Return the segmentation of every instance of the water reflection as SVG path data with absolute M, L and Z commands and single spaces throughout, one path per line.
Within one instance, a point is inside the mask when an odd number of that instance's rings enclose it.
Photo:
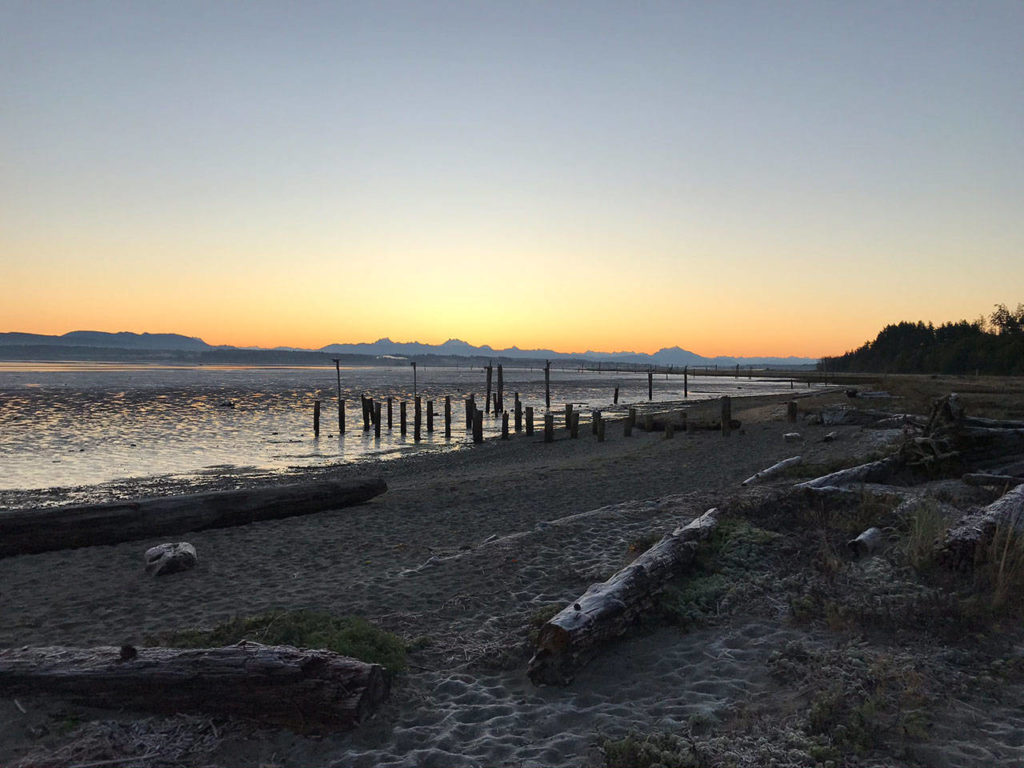
M 369 455 L 390 459 L 416 449 L 450 450 L 472 442 L 465 426 L 465 398 L 472 393 L 483 404 L 485 375 L 480 368 L 418 368 L 416 387 L 425 404 L 422 440 L 418 445 L 413 440 L 413 407 L 408 405 L 408 435 L 399 434 L 399 401 L 413 399 L 413 382 L 409 367 L 342 368 L 342 396 L 346 399 L 345 435 L 338 435 L 335 368 L 259 368 L 228 366 L 181 367 L 84 363 L 34 364 L 1 363 L 0 372 L 0 488 L 39 488 L 97 483 L 123 477 L 197 473 L 219 467 L 276 469 L 356 460 Z M 614 388 L 620 387 L 620 410 L 647 399 L 647 374 L 552 371 L 552 403 L 556 418 L 567 401 L 586 412 L 595 407 L 611 411 Z M 690 400 L 733 394 L 759 394 L 789 390 L 788 382 L 690 376 Z M 504 369 L 505 406 L 511 411 L 515 391 L 540 416 L 544 409 L 543 369 Z M 381 438 L 363 430 L 359 399 L 362 394 L 394 399 L 394 427 L 388 431 L 384 406 Z M 655 376 L 654 400 L 682 400 L 682 377 Z M 444 396 L 452 397 L 452 437 L 444 438 Z M 320 440 L 312 438 L 313 402 L 322 400 Z M 500 434 L 501 419 L 492 414 L 484 417 L 485 436 Z M 434 433 L 426 432 L 426 400 L 435 400 Z

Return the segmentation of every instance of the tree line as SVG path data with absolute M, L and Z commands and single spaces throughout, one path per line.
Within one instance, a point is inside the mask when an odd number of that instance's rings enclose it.
M 834 372 L 916 373 L 1024 375 L 1024 304 L 1018 304 L 1016 310 L 1009 310 L 1005 304 L 999 304 L 988 318 L 944 323 L 938 326 L 921 322 L 903 322 L 885 326 L 873 341 L 841 356 L 822 358 L 818 368 Z

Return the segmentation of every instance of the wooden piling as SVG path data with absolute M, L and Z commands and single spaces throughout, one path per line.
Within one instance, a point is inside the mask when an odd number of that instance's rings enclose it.
M 475 444 L 479 444 L 483 442 L 483 412 L 478 409 L 474 409 L 473 424 L 473 441 Z
M 490 412 L 492 393 L 492 365 L 489 363 L 486 368 L 486 388 L 485 411 L 490 414 Z
M 571 429 L 573 416 L 573 405 L 570 403 L 565 405 L 565 424 L 567 429 Z
M 451 400 L 450 396 L 445 396 L 444 414 L 445 436 L 446 440 L 451 437 Z
M 503 411 L 502 414 L 501 437 L 502 440 L 509 440 L 509 415 L 507 411 Z
M 597 435 L 597 442 L 605 442 L 605 422 L 601 415 L 599 410 L 597 413 L 598 422 Z
M 740 365 L 738 362 L 736 365 L 734 378 L 739 380 L 740 372 Z
M 614 390 L 614 393 L 613 402 L 616 406 L 617 405 L 619 400 L 619 388 L 617 385 Z
M 369 404 L 371 400 L 362 394 L 361 399 L 363 422 L 363 431 L 367 433 L 370 429 L 370 422 L 371 414 Z
M 649 401 L 653 400 L 653 371 L 649 369 L 648 374 L 648 399 Z
M 550 361 L 548 360 L 545 365 L 545 397 L 546 407 L 549 411 L 551 406 L 550 391 Z
M 684 398 L 688 398 L 688 366 L 684 366 Z
M 721 401 L 721 428 L 723 437 L 729 437 L 731 433 L 731 398 L 728 396 L 722 396 Z
M 532 437 L 534 429 L 534 411 L 533 407 L 525 407 L 525 434 Z
M 503 368 L 500 363 L 497 367 L 497 382 L 496 405 L 497 412 L 504 413 L 503 402 Z
M 574 439 L 578 439 L 580 412 L 574 411 L 571 416 L 570 429 L 570 438 Z
M 797 408 L 797 401 L 789 401 L 787 404 L 787 420 L 791 423 L 795 423 L 797 420 L 798 411 Z
M 598 426 L 601 420 L 601 411 L 596 409 L 592 410 L 592 420 L 591 424 L 592 428 L 592 434 L 597 435 L 598 431 Z
M 414 399 L 414 441 L 418 442 L 421 440 L 422 424 L 422 402 L 420 397 L 416 396 Z
M 318 439 L 320 430 L 320 420 L 321 400 L 315 400 L 314 403 L 313 426 L 314 430 L 314 437 Z
M 407 404 L 404 400 L 400 402 L 400 434 L 404 437 L 407 433 Z
M 554 419 L 553 414 L 547 413 L 544 417 L 544 442 L 549 443 L 553 442 Z
M 466 424 L 466 429 L 470 431 L 472 430 L 473 426 L 475 410 L 475 395 L 470 395 L 465 402 Z
M 514 410 L 514 429 L 517 434 L 522 431 L 522 404 L 519 398 L 519 392 L 515 393 Z
M 393 398 L 389 396 L 386 401 L 387 405 L 387 427 L 389 430 L 393 428 Z
M 374 426 L 375 438 L 379 439 L 381 435 L 381 410 L 382 404 L 378 401 L 374 403 Z
M 343 435 L 345 433 L 344 406 L 344 401 L 342 397 L 340 374 L 340 360 L 335 359 L 336 366 L 337 386 L 338 410 L 338 425 L 339 435 Z
M 498 395 L 495 391 L 492 397 L 493 412 L 495 419 L 499 416 L 501 411 L 499 407 Z
M 428 434 L 433 433 L 434 409 L 434 404 L 433 400 L 428 400 L 426 404 L 427 405 L 426 422 L 426 429 Z

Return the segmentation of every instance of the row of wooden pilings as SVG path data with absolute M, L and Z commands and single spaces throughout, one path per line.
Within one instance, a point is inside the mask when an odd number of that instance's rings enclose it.
M 386 415 L 387 429 L 393 429 L 393 397 L 386 398 L 386 411 L 382 409 L 382 402 L 362 395 L 361 401 L 364 432 L 374 431 L 376 438 L 381 437 L 382 423 Z M 470 395 L 465 401 L 465 429 L 472 432 L 474 443 L 483 443 L 483 412 L 476 405 L 475 395 Z M 525 430 L 527 437 L 534 434 L 534 408 L 523 406 L 517 391 L 514 397 L 514 430 L 517 434 Z M 565 404 L 564 425 L 571 439 L 578 439 L 580 412 L 571 404 Z M 726 437 L 731 434 L 732 426 L 731 400 L 730 396 L 721 396 L 720 401 L 721 433 Z M 418 443 L 422 437 L 423 417 L 422 398 L 417 395 L 414 399 L 413 436 Z M 601 411 L 596 409 L 592 413 L 591 428 L 598 441 L 603 442 L 605 438 L 605 420 Z M 630 407 L 623 422 L 623 434 L 628 437 L 638 422 L 638 409 Z M 445 396 L 443 414 L 445 438 L 451 438 L 451 396 Z M 552 442 L 554 433 L 554 414 L 549 412 L 544 415 L 544 442 Z M 401 436 L 407 434 L 407 401 L 399 401 L 399 427 Z M 426 433 L 434 433 L 434 400 L 426 400 Z M 501 411 L 501 439 L 509 440 L 510 416 L 508 411 Z M 345 401 L 340 398 L 338 410 L 339 434 L 345 434 Z M 314 436 L 319 438 L 321 402 L 317 399 L 314 403 Z M 787 404 L 787 420 L 792 423 L 797 418 L 797 403 L 790 400 Z M 643 416 L 643 430 L 649 432 L 653 431 L 654 415 L 646 412 Z M 675 425 L 671 419 L 665 421 L 665 438 L 674 437 Z M 682 429 L 686 430 L 687 416 L 685 411 L 681 413 Z M 495 414 L 499 413 L 497 405 L 501 401 L 496 397 Z

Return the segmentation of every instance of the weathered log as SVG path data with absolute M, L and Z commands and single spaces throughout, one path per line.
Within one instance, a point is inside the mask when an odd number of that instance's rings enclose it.
M 937 546 L 936 555 L 940 561 L 954 568 L 968 568 L 976 563 L 984 560 L 985 549 L 1000 529 L 1013 530 L 1018 534 L 1024 532 L 1024 484 L 1015 487 L 991 504 L 975 512 L 966 515 L 947 531 L 941 542 Z
M 802 461 L 802 456 L 795 456 L 784 460 L 756 473 L 742 482 L 744 486 L 765 480 L 791 467 L 799 465 Z
M 132 501 L 3 512 L 0 516 L 0 557 L 136 540 L 153 537 L 248 524 L 256 521 L 283 518 L 343 508 L 364 502 L 386 491 L 388 487 L 381 478 L 355 482 L 328 481 L 145 499 Z
M 907 414 L 894 414 L 890 412 L 866 409 L 861 409 L 848 406 L 834 406 L 824 408 L 821 413 L 821 423 L 825 425 L 846 425 L 889 428 L 901 426 L 907 424 L 921 424 L 923 419 Z
M 984 486 L 1013 487 L 1019 485 L 1024 484 L 1024 477 L 1001 474 L 981 473 L 969 473 L 962 476 L 962 481 L 966 484 L 974 486 Z
M 878 483 L 884 482 L 892 478 L 903 464 L 898 456 L 891 456 L 882 459 L 828 474 L 796 485 L 799 488 L 811 488 L 840 487 L 851 484 Z
M 583 595 L 545 624 L 539 632 L 535 654 L 529 663 L 528 675 L 535 684 L 569 684 L 578 670 L 597 654 L 602 644 L 624 633 L 642 613 L 650 608 L 668 580 L 693 563 L 698 542 L 708 537 L 717 525 L 718 509 L 712 509 L 688 524 L 675 530 L 605 582 L 593 585 Z
M 208 714 L 242 716 L 308 733 L 349 728 L 373 712 L 387 697 L 390 684 L 383 668 L 324 650 L 302 650 L 289 646 L 268 646 L 246 641 L 222 648 L 190 649 L 111 647 L 84 648 L 34 647 L 0 650 L 0 690 L 10 694 L 49 693 L 65 695 L 93 706 L 122 708 L 129 707 L 158 712 L 200 712 Z

